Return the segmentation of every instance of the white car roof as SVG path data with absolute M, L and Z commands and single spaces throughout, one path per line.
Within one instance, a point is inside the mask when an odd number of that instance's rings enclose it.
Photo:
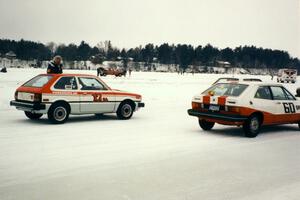
M 279 83 L 269 82 L 263 82 L 247 81 L 238 81 L 234 82 L 236 81 L 230 82 L 231 81 L 227 82 L 226 81 L 224 82 L 219 82 L 216 84 L 223 84 L 221 83 L 232 84 L 243 84 L 251 86 L 283 86 L 283 85 Z

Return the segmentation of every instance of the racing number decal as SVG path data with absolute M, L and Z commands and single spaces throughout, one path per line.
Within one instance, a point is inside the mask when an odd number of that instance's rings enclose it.
M 285 113 L 295 113 L 296 112 L 295 107 L 293 103 L 283 103 Z
M 105 97 L 102 97 L 102 94 L 94 94 L 92 95 L 94 99 L 92 100 L 95 102 L 106 102 L 109 100 Z

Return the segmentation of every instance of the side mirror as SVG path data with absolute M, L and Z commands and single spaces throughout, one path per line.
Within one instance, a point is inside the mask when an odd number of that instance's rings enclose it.
M 296 95 L 294 96 L 299 97 L 300 97 L 300 89 L 299 87 L 296 91 Z

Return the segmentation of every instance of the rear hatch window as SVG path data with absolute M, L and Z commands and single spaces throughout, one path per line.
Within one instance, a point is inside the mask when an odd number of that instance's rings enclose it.
M 249 86 L 245 84 L 241 84 L 225 83 L 220 83 L 215 85 L 214 85 L 207 90 L 202 93 L 202 94 L 206 95 L 210 95 L 212 94 L 215 96 L 238 96 L 242 94 L 244 90 Z
M 23 86 L 28 87 L 35 87 L 40 88 L 42 87 L 50 81 L 48 80 L 51 80 L 53 76 L 51 75 L 40 75 L 38 76 L 37 76 L 25 83 Z

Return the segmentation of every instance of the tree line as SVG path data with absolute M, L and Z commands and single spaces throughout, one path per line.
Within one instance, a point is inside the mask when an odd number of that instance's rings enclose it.
M 132 60 L 136 62 L 143 62 L 147 65 L 155 62 L 163 64 L 175 64 L 184 69 L 191 65 L 214 66 L 217 61 L 225 61 L 230 62 L 232 66 L 238 67 L 255 68 L 281 68 L 285 67 L 300 68 L 300 59 L 291 57 L 288 52 L 280 50 L 276 50 L 254 47 L 256 46 L 242 46 L 234 48 L 235 49 L 229 48 L 220 49 L 209 44 L 195 47 L 191 45 L 183 44 L 179 44 L 177 45 L 165 43 L 160 45 L 148 44 L 146 45 L 128 49 L 120 49 L 112 45 L 110 41 L 100 42 L 94 47 L 83 41 L 79 45 L 73 44 L 60 44 L 58 45 L 52 42 L 45 44 L 37 42 L 22 40 L 18 41 L 5 39 L 0 39 L 0 52 L 2 55 L 10 51 L 16 52 L 17 59 L 30 60 L 34 59 L 41 60 L 50 60 L 53 55 L 61 55 L 66 61 L 83 60 L 90 60 L 95 63 L 101 63 L 105 60 Z

